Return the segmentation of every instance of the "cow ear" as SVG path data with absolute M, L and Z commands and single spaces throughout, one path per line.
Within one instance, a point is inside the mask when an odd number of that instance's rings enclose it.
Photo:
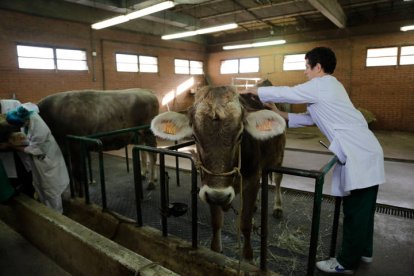
M 245 119 L 245 127 L 246 131 L 256 139 L 261 140 L 266 140 L 281 134 L 285 131 L 286 123 L 283 117 L 276 113 L 272 111 L 268 110 L 259 110 L 261 111 L 252 112 L 248 113 Z
M 151 129 L 155 135 L 165 139 L 176 141 L 192 135 L 193 132 L 190 126 L 189 120 L 187 116 L 176 112 L 169 111 L 164 113 L 160 114 L 153 118 L 151 125 Z

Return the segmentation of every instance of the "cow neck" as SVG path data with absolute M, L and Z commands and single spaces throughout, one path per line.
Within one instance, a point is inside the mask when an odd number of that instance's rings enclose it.
M 214 176 L 230 176 L 236 174 L 241 177 L 240 169 L 241 167 L 241 142 L 239 142 L 238 149 L 238 163 L 237 167 L 234 167 L 231 171 L 219 173 L 213 172 L 209 170 L 203 165 L 200 157 L 198 156 L 197 160 L 198 158 L 197 166 L 202 174 L 203 172 Z

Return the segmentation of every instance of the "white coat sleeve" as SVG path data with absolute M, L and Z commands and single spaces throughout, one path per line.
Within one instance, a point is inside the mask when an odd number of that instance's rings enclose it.
M 47 142 L 51 133 L 48 127 L 38 115 L 35 115 L 31 117 L 28 132 L 29 145 L 23 150 L 27 153 L 33 155 L 45 155 L 47 150 Z
M 291 128 L 296 128 L 301 127 L 314 125 L 315 124 L 311 116 L 307 113 L 295 114 L 297 113 L 288 113 L 288 127 Z
M 288 103 L 295 104 L 310 103 L 314 103 L 318 101 L 319 81 L 315 79 L 313 79 L 305 83 L 291 87 L 285 86 L 278 86 L 258 87 L 258 95 L 261 101 L 264 102 Z

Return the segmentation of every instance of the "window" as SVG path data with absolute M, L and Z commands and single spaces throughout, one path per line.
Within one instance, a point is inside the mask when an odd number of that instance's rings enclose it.
M 405 65 L 414 64 L 414 46 L 403 46 L 405 47 L 401 47 L 400 58 L 400 62 L 399 60 L 400 65 Z
M 195 75 L 202 75 L 203 73 L 203 62 L 199 61 L 190 61 L 190 74 Z
M 139 72 L 158 73 L 158 61 L 157 57 L 147 56 L 140 56 L 132 54 L 116 54 L 116 67 L 118 72 Z
M 158 72 L 158 61 L 157 57 L 147 56 L 139 56 L 139 67 L 141 72 L 156 73 Z
M 224 60 L 221 62 L 220 73 L 223 74 L 229 74 L 246 73 L 259 72 L 259 58 L 245 58 L 243 59 Z
M 259 58 L 248 58 L 244 59 L 240 59 L 239 62 L 239 71 L 240 73 L 244 73 L 259 72 Z
M 306 68 L 305 54 L 295 54 L 293 55 L 285 55 L 284 58 L 283 67 L 283 71 L 301 70 L 305 70 Z
M 86 51 L 81 50 L 63 49 L 54 48 L 48 47 L 37 47 L 33 46 L 17 45 L 17 49 L 18 61 L 19 68 L 26 69 L 47 69 L 54 70 L 52 69 L 65 70 L 75 70 L 84 71 L 88 70 L 86 54 Z
M 88 70 L 86 59 L 86 51 L 76 50 L 60 49 L 56 49 L 56 53 L 57 67 L 58 70 Z
M 179 59 L 175 59 L 174 61 L 175 69 L 175 73 L 177 74 L 181 74 L 202 75 L 203 73 L 203 62 L 199 61 L 189 60 Z
M 116 67 L 118 72 L 138 72 L 138 57 L 137 55 L 117 54 L 116 55 Z
M 397 65 L 398 47 L 389 47 L 387 48 L 368 49 L 367 52 L 366 66 L 368 67 L 379 66 L 388 66 Z
M 238 59 L 234 59 L 236 60 L 225 60 L 221 62 L 221 66 L 220 71 L 221 74 L 234 74 L 238 73 Z

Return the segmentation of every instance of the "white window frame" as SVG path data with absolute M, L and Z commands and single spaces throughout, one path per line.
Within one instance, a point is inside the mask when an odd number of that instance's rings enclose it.
M 412 46 L 402 46 L 400 50 L 399 64 L 402 65 L 413 65 L 414 63 L 414 45 L 410 45 Z
M 259 57 L 250 57 L 248 58 L 230 59 L 221 61 L 220 72 L 220 74 L 229 74 L 250 73 L 258 73 L 260 70 L 260 61 Z M 253 61 L 257 64 L 251 64 L 253 63 L 248 61 Z
M 174 68 L 175 74 L 194 75 L 202 75 L 204 74 L 203 67 L 204 63 L 201 61 L 194 60 L 180 59 L 176 58 L 175 60 L 174 58 Z
M 398 63 L 398 49 L 397 45 L 392 47 L 376 48 L 371 48 L 367 49 L 366 63 L 366 67 L 390 66 L 396 66 Z
M 16 44 L 18 63 L 19 69 L 61 70 L 80 71 L 88 71 L 87 58 L 86 51 L 79 49 L 60 48 L 52 47 L 36 46 L 20 44 Z
M 158 58 L 154 56 L 149 56 L 133 54 L 123 53 L 116 53 L 115 58 L 116 68 L 117 72 L 135 73 L 139 72 L 144 73 L 159 73 L 158 62 Z
M 284 55 L 283 67 L 283 71 L 304 71 L 306 68 L 305 54 L 290 54 L 288 55 Z

